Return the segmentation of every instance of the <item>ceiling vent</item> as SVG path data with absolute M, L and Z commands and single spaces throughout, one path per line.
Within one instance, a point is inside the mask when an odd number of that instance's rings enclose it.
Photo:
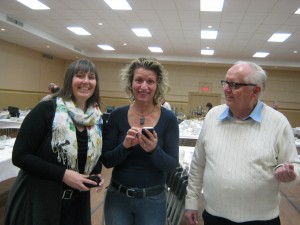
M 11 23 L 12 23 L 21 27 L 23 27 L 23 23 L 19 21 L 18 20 L 11 17 L 7 16 L 6 20 Z
M 41 55 L 43 56 L 41 57 L 48 59 L 53 60 L 54 57 L 52 55 L 46 54 L 45 53 Z
M 74 51 L 75 50 L 78 52 L 82 52 L 82 50 L 80 48 L 76 47 L 74 47 Z

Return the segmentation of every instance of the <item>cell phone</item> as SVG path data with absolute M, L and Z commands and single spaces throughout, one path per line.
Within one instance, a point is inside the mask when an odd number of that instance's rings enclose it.
M 149 137 L 145 130 L 149 130 L 152 134 L 154 130 L 154 128 L 152 127 L 143 127 L 142 130 L 142 134 L 146 136 L 148 139 Z
M 101 181 L 100 177 L 96 175 L 92 175 L 87 178 L 88 179 L 89 179 L 96 182 L 97 184 L 98 185 L 94 185 L 89 183 L 84 183 L 85 186 L 89 188 L 91 188 L 99 186 L 99 184 Z

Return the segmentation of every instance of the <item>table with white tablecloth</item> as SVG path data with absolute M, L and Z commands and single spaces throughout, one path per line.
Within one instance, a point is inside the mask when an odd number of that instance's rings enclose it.
M 0 119 L 8 119 L 10 116 L 8 111 L 1 111 L 0 114 Z
M 8 119 L 0 119 L 0 129 L 5 130 L 7 136 L 11 136 L 13 132 L 14 129 L 20 129 L 22 123 L 24 118 L 20 118 L 12 117 Z
M 6 180 L 13 177 L 16 177 L 19 171 L 19 168 L 13 165 L 12 162 L 12 152 L 15 139 L 16 138 L 11 138 L 13 139 L 7 139 L 5 149 L 1 150 L 0 151 L 0 182 L 4 180 Z
M 0 119 L 0 129 L 19 129 L 21 126 L 23 120 L 18 118 L 11 118 L 9 119 Z
M 189 169 L 192 158 L 194 151 L 195 148 L 190 146 L 179 146 L 179 162 L 182 167 L 188 171 Z

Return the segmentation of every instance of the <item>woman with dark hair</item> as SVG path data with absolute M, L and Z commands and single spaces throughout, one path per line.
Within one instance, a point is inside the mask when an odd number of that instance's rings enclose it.
M 48 86 L 48 95 L 47 95 L 44 97 L 43 97 L 41 101 L 49 100 L 49 99 L 53 98 L 53 95 L 57 93 L 60 89 L 60 87 L 54 83 L 50 83 Z
M 164 225 L 166 220 L 166 200 L 165 185 L 167 173 L 173 171 L 179 164 L 179 129 L 177 119 L 172 111 L 168 110 L 161 106 L 161 100 L 165 95 L 169 89 L 167 73 L 163 67 L 156 59 L 150 58 L 140 58 L 133 61 L 121 71 L 121 77 L 123 86 L 132 101 L 130 105 L 115 109 L 110 115 L 106 128 L 104 136 L 103 153 L 101 157 L 103 164 L 109 168 L 113 167 L 112 178 L 106 194 L 105 203 L 105 225 Z M 150 132 L 150 127 L 154 127 L 154 131 Z M 145 127 L 145 133 L 141 130 Z
M 90 174 L 99 179 L 102 166 L 99 159 L 102 151 L 102 125 L 101 112 L 99 108 L 99 82 L 98 73 L 95 66 L 89 59 L 79 59 L 70 64 L 65 74 L 63 87 L 53 99 L 40 102 L 25 118 L 16 139 L 13 150 L 12 161 L 20 170 L 15 183 L 11 189 L 5 211 L 4 225 L 11 225 L 91 225 L 90 187 L 95 186 L 98 192 L 103 185 L 103 179 L 100 183 L 89 179 Z

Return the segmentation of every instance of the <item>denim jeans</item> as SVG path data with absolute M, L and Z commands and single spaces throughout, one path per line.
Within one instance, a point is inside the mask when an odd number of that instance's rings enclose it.
M 104 207 L 105 223 L 107 225 L 161 225 L 165 225 L 166 219 L 166 193 L 162 192 L 161 194 L 150 196 L 143 198 L 127 197 L 126 194 L 120 192 L 113 187 L 109 186 L 107 190 Z

